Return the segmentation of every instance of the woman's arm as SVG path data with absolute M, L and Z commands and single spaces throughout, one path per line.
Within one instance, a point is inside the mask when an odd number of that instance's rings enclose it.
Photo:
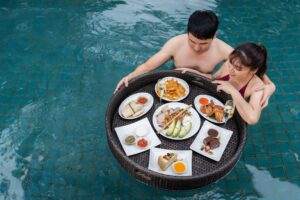
M 258 89 L 258 90 L 263 89 L 264 91 L 263 97 L 261 101 L 261 104 L 262 108 L 265 108 L 268 104 L 269 99 L 275 91 L 276 89 L 276 88 L 275 84 L 271 81 L 267 75 L 264 75 L 262 78 L 263 83 L 264 81 L 264 86 L 259 88 Z
M 235 92 L 231 94 L 231 95 L 236 106 L 236 108 L 240 115 L 244 120 L 246 122 L 249 124 L 256 124 L 259 120 L 261 113 L 262 108 L 261 107 L 260 102 L 263 95 L 263 93 L 262 91 L 256 92 L 251 95 L 249 103 L 243 98 L 237 90 Z
M 234 102 L 236 106 L 236 109 L 239 113 L 243 120 L 249 124 L 253 124 L 257 123 L 260 117 L 261 111 L 262 109 L 260 103 L 261 99 L 263 95 L 263 91 L 253 92 L 250 98 L 249 104 L 243 97 L 242 97 L 238 90 L 233 87 L 228 81 L 216 81 L 212 82 L 218 84 L 217 88 L 217 92 L 221 90 L 231 95 Z

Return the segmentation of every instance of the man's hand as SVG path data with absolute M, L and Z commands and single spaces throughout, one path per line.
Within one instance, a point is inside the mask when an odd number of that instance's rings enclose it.
M 128 87 L 128 83 L 130 79 L 131 79 L 130 74 L 128 75 L 127 76 L 122 78 L 119 82 L 115 89 L 114 94 L 116 93 L 123 84 L 125 84 L 125 87 Z
M 183 68 L 176 68 L 175 70 L 183 71 L 182 72 L 182 74 L 185 74 L 187 71 L 195 73 L 208 78 L 211 79 L 212 79 L 212 75 L 210 74 L 206 74 L 193 69 Z
M 267 84 L 269 85 L 264 85 L 255 89 L 255 91 L 258 91 L 263 90 L 263 96 L 261 101 L 261 105 L 262 109 L 266 107 L 267 106 L 268 106 L 269 99 L 272 94 L 273 94 L 275 90 L 275 86 L 272 84 Z

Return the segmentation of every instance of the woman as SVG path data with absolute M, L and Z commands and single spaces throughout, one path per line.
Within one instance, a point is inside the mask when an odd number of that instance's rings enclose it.
M 229 58 L 216 73 L 209 77 L 215 80 L 212 82 L 217 84 L 217 91 L 223 91 L 231 95 L 237 110 L 243 119 L 249 124 L 253 124 L 257 123 L 260 117 L 262 106 L 260 103 L 263 96 L 263 91 L 258 89 L 263 87 L 264 83 L 261 79 L 267 70 L 267 51 L 264 46 L 249 42 L 241 44 L 235 48 L 233 52 L 229 56 Z M 274 88 L 275 91 L 275 85 Z

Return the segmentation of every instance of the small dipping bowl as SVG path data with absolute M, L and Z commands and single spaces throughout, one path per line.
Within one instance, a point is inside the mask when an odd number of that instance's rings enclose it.
M 172 166 L 173 171 L 177 174 L 182 174 L 186 172 L 187 171 L 187 167 L 185 163 L 182 161 L 177 161 L 173 163 Z

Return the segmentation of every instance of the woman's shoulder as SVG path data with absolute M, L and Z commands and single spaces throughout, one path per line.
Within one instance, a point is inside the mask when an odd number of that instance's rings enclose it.
M 250 90 L 251 88 L 251 93 L 257 91 L 257 89 L 262 88 L 264 85 L 264 83 L 261 78 L 256 75 L 254 75 L 254 76 L 250 82 L 249 81 Z

